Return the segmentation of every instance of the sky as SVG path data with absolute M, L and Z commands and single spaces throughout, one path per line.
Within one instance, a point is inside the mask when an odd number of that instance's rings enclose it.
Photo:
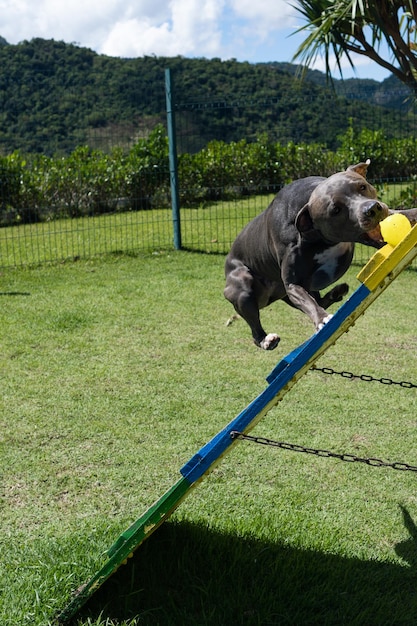
M 254 63 L 274 61 L 291 62 L 295 51 L 307 34 L 300 35 L 295 32 L 303 23 L 291 3 L 283 0 L 62 0 L 0 0 L 0 35 L 12 44 L 38 37 L 71 43 L 94 50 L 98 53 L 116 57 L 175 56 L 232 59 Z M 347 64 L 343 74 L 344 78 L 372 78 L 379 81 L 387 77 L 389 73 L 359 54 L 354 60 L 356 73 Z M 313 69 L 324 70 L 324 63 L 319 60 Z M 339 73 L 335 71 L 333 76 L 340 77 Z

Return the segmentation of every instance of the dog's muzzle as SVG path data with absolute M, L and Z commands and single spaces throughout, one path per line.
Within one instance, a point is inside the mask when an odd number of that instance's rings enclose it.
M 375 200 L 371 200 L 371 201 L 364 203 L 361 208 L 361 225 L 365 232 L 364 232 L 358 242 L 378 248 L 385 244 L 380 231 L 379 224 L 388 214 L 388 208 L 385 204 Z

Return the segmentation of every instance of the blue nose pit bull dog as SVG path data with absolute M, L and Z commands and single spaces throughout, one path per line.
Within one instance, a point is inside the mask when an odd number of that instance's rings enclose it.
M 284 187 L 265 211 L 252 220 L 237 237 L 226 259 L 225 267 L 226 283 L 224 295 L 233 305 L 236 311 L 250 326 L 255 344 L 264 350 L 273 350 L 278 344 L 281 338 L 275 333 L 266 334 L 261 324 L 259 310 L 279 299 L 307 314 L 318 331 L 332 317 L 326 310 L 332 303 L 341 301 L 348 291 L 348 285 L 344 283 L 337 285 L 321 297 L 320 292 L 342 277 L 349 267 L 353 257 L 355 242 L 379 248 L 384 244 L 378 224 L 391 213 L 401 212 L 409 218 L 412 224 L 417 221 L 417 209 L 394 211 L 378 200 L 376 191 L 365 178 L 369 160 L 326 178 L 313 176 L 298 180 Z

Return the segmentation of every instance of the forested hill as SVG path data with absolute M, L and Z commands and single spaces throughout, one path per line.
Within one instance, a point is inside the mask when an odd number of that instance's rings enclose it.
M 111 145 L 129 145 L 136 137 L 145 136 L 157 123 L 165 120 L 164 69 L 172 68 L 177 101 L 185 105 L 178 114 L 180 123 L 189 123 L 199 140 L 192 148 L 197 149 L 211 139 L 237 140 L 245 138 L 251 141 L 265 131 L 274 139 L 286 141 L 290 139 L 311 142 L 328 141 L 330 135 L 335 137 L 348 127 L 350 117 L 366 120 L 367 127 L 371 128 L 384 117 L 385 125 L 394 136 L 403 133 L 395 107 L 404 101 L 404 88 L 393 77 L 383 82 L 354 80 L 336 83 L 336 90 L 343 93 L 343 97 L 335 99 L 321 72 L 310 72 L 302 83 L 295 75 L 295 66 L 279 63 L 255 64 L 218 60 L 150 57 L 123 59 L 99 55 L 89 49 L 51 40 L 36 39 L 11 46 L 0 36 L 0 154 L 7 154 L 16 150 L 49 154 L 70 152 L 79 144 L 99 145 L 99 140 L 111 136 Z

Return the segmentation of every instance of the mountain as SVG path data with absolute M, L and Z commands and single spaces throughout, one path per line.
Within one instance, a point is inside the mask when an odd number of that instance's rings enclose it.
M 235 60 L 147 57 L 124 59 L 100 55 L 89 49 L 52 40 L 35 39 L 12 46 L 0 37 L 0 153 L 7 154 L 17 150 L 29 153 L 65 154 L 82 144 L 108 149 L 113 146 L 129 146 L 139 137 L 147 136 L 150 130 L 166 119 L 164 73 L 167 67 L 172 71 L 177 104 L 177 126 L 187 140 L 180 146 L 181 150 L 197 150 L 212 139 L 253 141 L 262 133 L 277 141 L 334 143 L 354 119 L 370 129 L 376 128 L 382 118 L 392 137 L 406 133 L 403 117 L 412 117 L 404 86 L 392 77 L 381 83 L 361 80 L 335 81 L 335 93 L 328 84 L 324 74 L 310 70 L 302 82 L 297 76 L 297 66 L 283 63 L 242 63 Z M 398 108 L 403 106 L 402 115 L 398 116 Z

